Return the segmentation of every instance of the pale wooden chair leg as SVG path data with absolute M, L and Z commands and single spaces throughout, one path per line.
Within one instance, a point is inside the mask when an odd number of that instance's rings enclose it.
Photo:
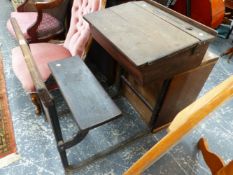
M 220 170 L 218 172 L 216 175 L 233 175 L 233 161 L 231 161 L 231 162 Z
M 225 166 L 224 162 L 220 157 L 209 150 L 207 141 L 205 140 L 207 139 L 201 138 L 198 143 L 198 147 L 201 151 L 203 155 L 203 157 L 206 163 L 210 169 L 212 173 L 212 175 L 217 175 L 218 171 L 224 167 Z
M 41 103 L 39 98 L 37 94 L 35 93 L 31 93 L 30 95 L 32 103 L 34 104 L 35 108 L 35 113 L 36 115 L 40 115 L 42 111 L 41 107 Z

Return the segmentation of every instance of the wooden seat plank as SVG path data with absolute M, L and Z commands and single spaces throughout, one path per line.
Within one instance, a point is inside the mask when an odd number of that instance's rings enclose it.
M 79 57 L 75 56 L 67 59 L 50 63 L 49 66 L 56 81 L 73 115 L 73 116 L 77 123 L 78 127 L 82 130 L 90 129 L 98 126 L 113 119 L 121 114 L 120 110 L 105 91 L 85 64 Z

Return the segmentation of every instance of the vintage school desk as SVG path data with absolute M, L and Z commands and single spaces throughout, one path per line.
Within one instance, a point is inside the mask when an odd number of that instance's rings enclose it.
M 145 1 L 133 1 L 106 9 L 96 13 L 83 16 L 90 25 L 92 36 L 122 67 L 126 73 L 122 76 L 124 91 L 129 100 L 136 109 L 141 114 L 143 119 L 153 128 L 158 128 L 170 122 L 179 110 L 183 108 L 196 98 L 216 60 L 209 60 L 202 66 L 204 56 L 208 47 L 209 42 L 213 40 L 216 34 L 213 30 L 205 26 L 179 14 L 153 1 L 147 0 Z M 185 96 L 191 98 L 185 98 L 183 103 L 181 98 L 173 96 L 183 92 L 182 83 L 186 88 Z M 179 83 L 174 88 L 174 80 L 182 74 L 186 74 L 181 79 Z M 161 115 L 165 107 L 169 115 Z M 168 95 L 172 97 L 171 103 L 168 103 Z M 189 89 L 184 79 L 188 79 Z M 195 73 L 188 78 L 190 71 Z M 175 90 L 172 93 L 172 88 Z

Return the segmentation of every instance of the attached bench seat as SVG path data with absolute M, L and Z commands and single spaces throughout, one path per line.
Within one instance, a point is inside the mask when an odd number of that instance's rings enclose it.
M 56 61 L 49 64 L 52 74 L 56 81 L 62 94 L 70 109 L 77 124 L 81 130 L 85 130 L 93 128 L 106 122 L 113 119 L 122 113 L 105 91 L 85 64 L 79 57 L 75 56 L 68 59 Z
M 57 118 L 51 117 L 51 122 L 53 127 L 54 133 L 56 138 L 62 138 L 57 140 L 58 148 L 62 161 L 64 167 L 67 168 L 69 164 L 66 155 L 66 149 L 67 149 L 77 144 L 84 139 L 87 134 L 89 130 L 101 125 L 114 119 L 122 113 L 100 84 L 82 60 L 76 56 L 70 58 L 49 63 L 49 67 L 51 70 L 52 74 L 55 79 L 64 98 L 68 105 L 79 128 L 80 129 L 76 136 L 67 141 L 63 141 L 60 126 Z

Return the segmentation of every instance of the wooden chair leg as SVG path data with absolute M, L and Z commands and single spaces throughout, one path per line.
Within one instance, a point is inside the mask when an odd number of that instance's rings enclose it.
M 30 93 L 32 103 L 34 104 L 35 108 L 35 113 L 36 115 L 40 115 L 42 111 L 41 107 L 41 103 L 39 98 L 37 94 L 36 93 L 32 93 L 31 95 Z
M 216 175 L 233 175 L 233 161 L 231 161 L 231 162 L 220 170 Z
M 206 163 L 210 169 L 212 173 L 212 175 L 216 175 L 218 171 L 224 167 L 225 165 L 223 160 L 217 155 L 211 152 L 208 147 L 208 144 L 206 140 L 207 139 L 201 138 L 198 143 L 198 147 L 201 151 L 203 155 L 203 157 Z

